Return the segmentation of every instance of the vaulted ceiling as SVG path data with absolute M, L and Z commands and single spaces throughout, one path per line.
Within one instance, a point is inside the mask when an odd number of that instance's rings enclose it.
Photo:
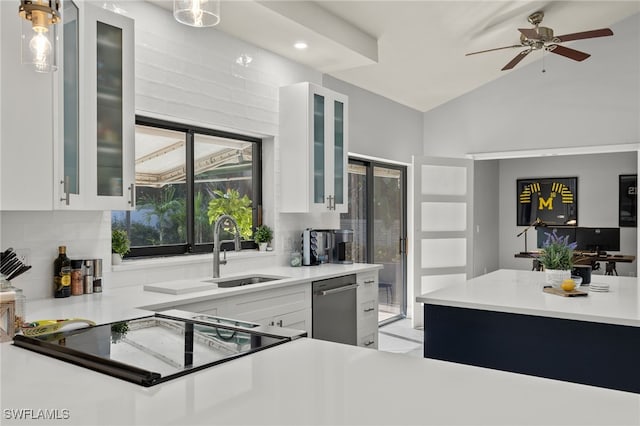
M 530 63 L 542 59 L 543 51 L 535 51 L 528 55 L 513 70 L 501 71 L 502 67 L 514 58 L 522 49 L 505 49 L 472 56 L 464 56 L 470 52 L 520 44 L 518 28 L 532 28 L 526 17 L 537 10 L 546 13 L 541 25 L 553 28 L 558 35 L 608 27 L 640 11 L 640 1 L 506 1 L 358 0 L 278 1 L 222 0 L 221 21 L 217 28 L 236 37 L 304 64 L 347 82 L 421 111 L 427 111 Z M 616 40 L 615 36 L 567 42 L 564 46 L 587 52 L 594 43 L 604 43 L 616 49 Z M 304 51 L 293 49 L 293 44 L 301 39 L 310 46 Z M 148 0 L 170 11 L 172 2 L 164 0 Z M 589 57 L 589 61 L 598 61 L 598 57 Z

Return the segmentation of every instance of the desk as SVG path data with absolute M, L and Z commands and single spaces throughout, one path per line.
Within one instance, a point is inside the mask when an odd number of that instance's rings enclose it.
M 573 261 L 574 265 L 591 265 L 593 270 L 598 270 L 599 266 L 598 262 L 606 262 L 606 266 L 605 275 L 618 275 L 616 268 L 616 263 L 631 263 L 636 260 L 634 255 L 604 255 L 604 256 L 588 254 L 583 252 L 575 251 Z M 542 264 L 537 259 L 541 253 L 538 252 L 522 252 L 514 254 L 516 258 L 528 258 L 533 259 L 533 266 L 532 271 L 539 271 L 543 270 Z

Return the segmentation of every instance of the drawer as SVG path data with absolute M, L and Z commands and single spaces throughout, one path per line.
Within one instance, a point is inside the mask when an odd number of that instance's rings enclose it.
M 358 337 L 358 346 L 367 348 L 376 349 L 378 348 L 378 337 L 377 332 L 372 332 Z
M 373 299 L 370 299 L 363 302 L 358 302 L 358 313 L 357 311 L 358 326 L 366 324 L 377 323 L 378 307 L 377 300 Z
M 372 297 L 377 297 L 378 291 L 378 275 L 376 271 L 371 273 L 357 274 L 358 292 L 358 296 L 359 300 L 363 300 Z

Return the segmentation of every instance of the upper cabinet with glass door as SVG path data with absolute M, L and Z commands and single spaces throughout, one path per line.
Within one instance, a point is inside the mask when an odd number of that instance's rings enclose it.
M 56 184 L 54 207 L 61 209 L 124 210 L 134 208 L 134 141 L 135 127 L 134 90 L 134 23 L 132 19 L 86 3 L 76 3 L 69 1 L 65 3 L 63 36 L 62 71 L 59 75 L 57 103 L 59 111 L 64 111 L 58 121 L 55 169 Z
M 332 212 L 343 213 L 347 211 L 347 187 L 346 170 L 348 150 L 348 100 L 346 96 L 313 84 L 306 82 L 280 88 L 279 98 L 280 106 L 279 112 L 280 118 L 279 139 L 280 143 L 281 205 L 281 212 Z

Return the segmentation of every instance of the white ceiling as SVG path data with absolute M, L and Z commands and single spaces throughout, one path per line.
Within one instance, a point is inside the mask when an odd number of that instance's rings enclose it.
M 608 27 L 625 18 L 640 11 L 640 1 L 501 1 L 361 0 L 276 1 L 222 0 L 221 21 L 217 28 L 236 37 L 304 64 L 342 80 L 420 111 L 427 111 L 480 86 L 541 58 L 542 52 L 533 52 L 511 71 L 500 71 L 521 49 L 507 49 L 467 57 L 464 53 L 519 44 L 519 28 L 531 28 L 526 16 L 540 9 L 546 13 L 542 25 L 553 28 L 557 35 Z M 611 37 L 567 42 L 565 46 L 589 53 L 590 43 L 609 43 L 615 48 L 615 35 Z M 306 51 L 297 51 L 291 46 L 298 40 L 305 40 L 310 45 Z M 173 2 L 164 0 L 148 0 L 170 10 Z

